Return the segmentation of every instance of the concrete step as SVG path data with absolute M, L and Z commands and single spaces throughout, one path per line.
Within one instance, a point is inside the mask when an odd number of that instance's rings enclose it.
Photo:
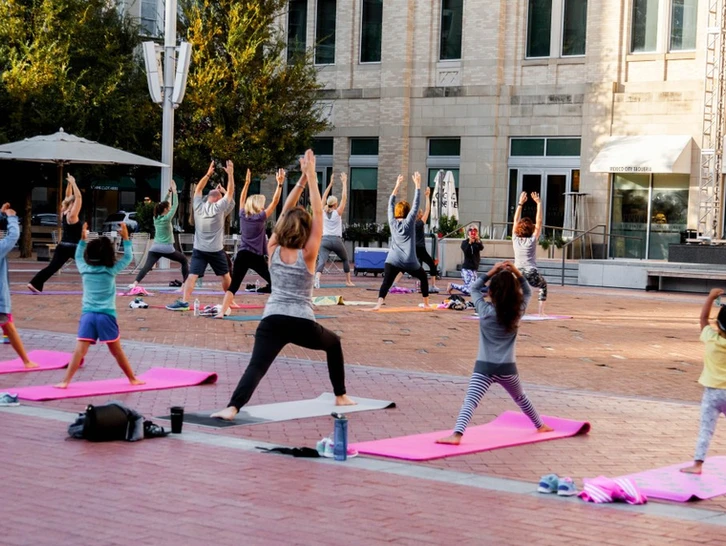
M 554 285 L 560 285 L 562 282 L 562 262 L 559 260 L 538 260 L 537 264 L 539 272 L 542 274 L 547 282 Z M 579 262 L 572 260 L 566 260 L 565 265 L 564 285 L 577 285 L 579 274 Z M 484 273 L 488 271 L 493 265 L 502 260 L 494 258 L 483 258 L 480 263 L 479 272 Z M 455 271 L 447 271 L 446 276 L 458 278 L 460 275 L 460 267 Z

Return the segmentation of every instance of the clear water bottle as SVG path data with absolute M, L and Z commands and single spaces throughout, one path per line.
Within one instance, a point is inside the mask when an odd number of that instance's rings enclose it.
M 199 316 L 200 312 L 200 302 L 198 298 L 197 297 L 194 301 L 193 308 L 194 316 L 197 317 Z
M 10 344 L 10 342 L 9 338 L 5 335 L 3 333 L 3 338 L 2 343 L 5 344 Z
M 260 283 L 258 278 L 255 282 L 255 292 L 259 291 L 259 287 Z
M 343 461 L 347 460 L 348 428 L 348 422 L 347 418 L 344 414 L 336 413 L 330 414 L 335 418 L 334 427 L 334 443 L 333 447 L 334 459 L 338 461 Z

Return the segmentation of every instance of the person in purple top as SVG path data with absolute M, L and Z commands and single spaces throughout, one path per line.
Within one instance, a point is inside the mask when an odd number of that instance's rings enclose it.
M 239 249 L 234 261 L 231 284 L 226 292 L 221 308 L 215 318 L 223 318 L 228 312 L 236 294 L 240 287 L 248 270 L 252 269 L 269 284 L 261 291 L 269 293 L 271 289 L 271 280 L 267 261 L 265 256 L 267 247 L 266 226 L 267 220 L 271 215 L 279 202 L 286 173 L 284 169 L 279 169 L 276 175 L 277 187 L 269 207 L 265 208 L 265 195 L 258 194 L 247 197 L 248 192 L 251 181 L 251 174 L 248 168 L 244 186 L 240 198 L 240 240 Z

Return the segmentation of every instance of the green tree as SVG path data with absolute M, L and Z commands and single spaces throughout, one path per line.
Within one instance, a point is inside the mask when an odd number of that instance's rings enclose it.
M 183 16 L 180 31 L 192 45 L 193 53 L 185 98 L 177 114 L 176 157 L 198 174 L 207 168 L 210 156 L 221 160 L 231 158 L 241 167 L 248 167 L 256 173 L 267 173 L 293 162 L 297 154 L 311 144 L 313 136 L 329 127 L 321 117 L 317 101 L 320 88 L 310 55 L 297 57 L 289 64 L 284 54 L 285 42 L 279 28 L 278 18 L 287 7 L 287 0 L 242 1 L 238 0 L 182 0 Z
M 145 155 L 158 155 L 159 110 L 149 99 L 143 65 L 136 52 L 140 39 L 136 25 L 123 16 L 106 0 L 5 0 L 0 3 L 0 142 L 9 142 L 36 135 L 54 133 L 62 126 L 67 132 Z M 42 181 L 42 168 L 24 167 L 22 183 L 26 187 L 25 202 L 28 209 L 33 185 Z M 21 254 L 30 255 L 30 214 L 25 214 Z

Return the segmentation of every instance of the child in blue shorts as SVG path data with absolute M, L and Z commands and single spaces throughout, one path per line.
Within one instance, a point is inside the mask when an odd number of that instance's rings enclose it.
M 10 203 L 5 203 L 0 209 L 0 215 L 7 217 L 7 234 L 0 242 L 0 327 L 7 338 L 12 347 L 21 359 L 26 369 L 37 368 L 38 364 L 32 362 L 26 352 L 22 342 L 13 322 L 11 311 L 11 296 L 9 287 L 7 255 L 14 247 L 18 240 L 20 235 L 18 218 L 14 210 L 10 208 Z
M 78 245 L 75 256 L 75 260 L 83 281 L 83 293 L 82 312 L 78 333 L 78 342 L 64 379 L 55 387 L 66 388 L 86 355 L 90 346 L 98 341 L 105 343 L 132 385 L 140 385 L 145 383 L 136 378 L 120 343 L 120 334 L 116 318 L 116 275 L 129 265 L 133 256 L 127 226 L 123 223 L 120 230 L 123 240 L 124 256 L 117 262 L 111 239 L 103 237 L 87 243 L 87 225 L 83 224 L 82 239 Z

